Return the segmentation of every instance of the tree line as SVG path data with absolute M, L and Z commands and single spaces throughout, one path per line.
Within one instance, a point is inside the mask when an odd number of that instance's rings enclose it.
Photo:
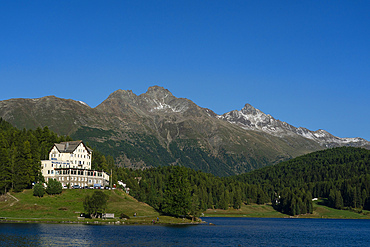
M 139 200 L 147 203 L 158 210 L 165 212 L 171 212 L 168 208 L 168 200 L 176 201 L 176 196 L 168 191 L 178 191 L 171 180 L 179 181 L 180 177 L 183 181 L 181 188 L 187 190 L 180 192 L 187 198 L 183 200 L 188 205 L 187 210 L 196 214 L 212 208 L 223 209 L 233 208 L 239 209 L 243 203 L 247 204 L 254 203 L 260 204 L 271 202 L 276 210 L 289 215 L 312 213 L 313 209 L 312 199 L 316 197 L 327 198 L 327 206 L 339 209 L 370 209 L 370 169 L 369 165 L 370 157 L 370 151 L 362 148 L 340 147 L 311 153 L 273 166 L 267 167 L 237 176 L 225 177 L 221 178 L 198 170 L 176 166 L 168 166 L 138 170 L 133 170 L 122 168 L 116 168 L 117 178 L 126 182 L 131 189 L 130 194 Z M 177 179 L 173 178 L 174 174 L 178 174 Z
M 4 193 L 7 191 L 12 190 L 17 192 L 27 188 L 30 188 L 34 182 L 44 181 L 40 171 L 41 160 L 48 159 L 48 154 L 53 144 L 55 143 L 72 140 L 67 136 L 59 136 L 45 127 L 43 129 L 39 128 L 35 130 L 20 130 L 12 126 L 11 124 L 0 118 L 0 193 Z
M 355 208 L 370 209 L 370 150 L 362 148 L 346 147 L 340 147 L 316 152 L 301 156 L 291 160 L 283 162 L 275 166 L 267 167 L 234 177 L 239 181 L 250 184 L 258 184 L 268 193 L 270 198 L 283 197 L 289 197 L 285 191 L 289 189 L 301 192 L 299 198 L 304 202 L 304 195 L 310 193 L 313 197 L 317 197 L 327 198 L 327 205 L 339 209 L 348 209 Z

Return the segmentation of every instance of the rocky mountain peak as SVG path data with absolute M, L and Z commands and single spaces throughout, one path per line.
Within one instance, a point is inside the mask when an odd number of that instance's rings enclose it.
M 347 146 L 368 146 L 369 142 L 361 138 L 341 138 L 334 136 L 326 131 L 321 129 L 314 131 L 301 127 L 295 127 L 285 122 L 277 120 L 270 115 L 266 114 L 250 105 L 251 104 L 247 104 L 239 111 L 235 110 L 217 117 L 223 119 L 233 124 L 237 124 L 244 129 L 250 130 L 254 130 L 267 133 L 281 138 L 289 136 L 291 137 L 297 135 L 314 141 L 325 147 L 333 147 L 346 145 Z
M 128 99 L 138 97 L 131 91 L 133 90 L 122 90 L 120 89 L 115 91 L 109 95 L 108 99 Z
M 256 115 L 258 113 L 262 113 L 261 111 L 255 108 L 251 105 L 247 103 L 242 109 L 241 112 L 245 114 Z
M 149 87 L 147 91 L 144 95 L 153 99 L 162 100 L 169 97 L 169 98 L 173 98 L 174 97 L 170 91 L 162 87 L 158 86 L 151 86 L 153 87 Z

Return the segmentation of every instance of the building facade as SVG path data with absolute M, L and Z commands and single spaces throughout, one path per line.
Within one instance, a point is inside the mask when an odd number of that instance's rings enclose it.
M 46 183 L 50 179 L 55 179 L 60 182 L 64 186 L 71 185 L 69 186 L 78 185 L 82 187 L 87 186 L 94 186 L 96 185 L 105 186 L 109 185 L 109 175 L 103 171 L 99 171 L 91 170 L 92 150 L 85 145 L 82 141 L 71 141 L 69 142 L 55 143 L 49 153 L 49 160 L 42 160 L 41 163 L 42 166 L 41 171 Z

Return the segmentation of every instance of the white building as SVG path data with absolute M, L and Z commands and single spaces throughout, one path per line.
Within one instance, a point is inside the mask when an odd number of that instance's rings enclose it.
M 64 186 L 68 184 L 71 186 L 75 185 L 84 186 L 93 186 L 97 184 L 104 186 L 109 185 L 109 175 L 103 171 L 99 171 L 91 170 L 92 150 L 85 145 L 82 141 L 72 141 L 68 142 L 64 142 L 54 145 L 49 153 L 49 160 L 42 160 L 41 162 L 42 166 L 41 171 L 46 183 L 49 178 L 56 179 Z

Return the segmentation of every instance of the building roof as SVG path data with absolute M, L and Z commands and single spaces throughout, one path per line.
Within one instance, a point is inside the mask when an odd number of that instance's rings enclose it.
M 92 149 L 91 149 L 84 144 L 81 140 L 77 141 L 71 141 L 67 142 L 55 143 L 54 145 L 58 150 L 61 153 L 73 153 L 74 150 L 82 143 L 85 147 L 88 152 L 88 153 L 92 153 Z

